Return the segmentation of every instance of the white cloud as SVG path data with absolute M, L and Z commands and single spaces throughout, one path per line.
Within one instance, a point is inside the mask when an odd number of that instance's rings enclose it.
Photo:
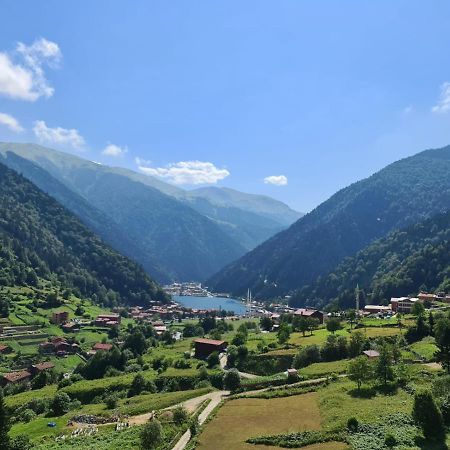
M 206 184 L 214 184 L 230 175 L 229 170 L 217 168 L 212 162 L 194 161 L 182 161 L 180 162 L 174 163 L 162 168 L 153 168 L 139 164 L 139 170 L 148 175 L 154 176 L 166 179 L 175 184 L 189 184 L 193 185 Z M 142 162 L 139 158 L 135 160 Z
M 432 112 L 437 113 L 446 113 L 450 112 L 450 82 L 444 82 L 441 86 L 441 90 L 439 100 L 437 104 L 433 107 L 432 108 Z
M 128 151 L 127 147 L 121 147 L 114 144 L 109 144 L 103 149 L 102 154 L 104 155 L 114 157 L 122 157 Z
M 19 133 L 20 132 L 24 131 L 24 129 L 20 124 L 17 119 L 10 115 L 5 113 L 0 113 L 0 125 L 3 125 L 10 129 L 11 131 Z
M 135 157 L 135 162 L 138 166 L 142 166 L 146 167 L 151 166 L 152 162 L 149 160 L 143 159 L 139 157 Z
M 52 68 L 56 68 L 62 58 L 62 54 L 57 44 L 42 38 L 28 46 L 19 42 L 16 48 L 16 54 L 12 55 L 6 52 L 0 52 L 0 94 L 15 99 L 30 101 L 34 101 L 43 96 L 48 98 L 52 96 L 54 92 L 54 88 L 50 86 L 45 76 L 43 68 L 46 65 Z M 14 55 L 17 55 L 18 62 L 13 61 Z
M 76 149 L 81 149 L 85 145 L 85 141 L 83 137 L 79 134 L 78 130 L 74 129 L 67 129 L 59 127 L 51 128 L 46 125 L 45 121 L 35 121 L 34 124 L 33 131 L 35 135 L 41 142 L 45 142 L 58 145 L 65 145 L 70 146 Z
M 264 183 L 266 184 L 270 184 L 279 186 L 286 185 L 288 184 L 288 180 L 286 176 L 282 175 L 277 175 L 279 176 L 273 175 L 264 178 Z

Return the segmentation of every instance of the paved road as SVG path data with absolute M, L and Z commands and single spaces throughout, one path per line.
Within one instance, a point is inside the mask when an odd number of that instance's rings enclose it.
M 221 369 L 225 371 L 227 370 L 227 362 L 228 356 L 226 353 L 222 353 L 219 357 L 220 365 Z M 243 378 L 249 379 L 253 379 L 258 377 L 257 375 L 243 372 L 239 372 L 240 377 Z
M 204 410 L 200 413 L 198 421 L 201 426 L 206 420 L 211 413 L 222 400 L 225 395 L 229 395 L 229 391 L 216 391 L 206 395 L 204 400 L 207 398 L 211 398 L 210 402 Z M 184 450 L 191 438 L 191 433 L 188 429 L 173 448 L 173 450 Z

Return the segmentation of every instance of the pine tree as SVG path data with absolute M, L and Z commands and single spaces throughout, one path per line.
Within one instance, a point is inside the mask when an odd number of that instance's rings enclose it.
M 413 413 L 413 418 L 421 427 L 424 435 L 426 439 L 441 440 L 445 435 L 444 424 L 442 415 L 436 404 L 431 392 L 427 391 L 416 393 L 414 400 Z
M 3 389 L 0 388 L 0 450 L 7 450 L 9 447 L 9 438 L 8 434 L 10 427 L 9 421 L 7 416 L 5 403 L 4 398 Z

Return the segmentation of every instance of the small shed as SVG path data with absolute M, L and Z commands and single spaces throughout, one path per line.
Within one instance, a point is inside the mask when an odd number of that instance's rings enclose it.
M 374 350 L 365 350 L 367 351 L 363 351 L 363 354 L 369 358 L 369 359 L 378 358 L 380 355 L 378 351 Z

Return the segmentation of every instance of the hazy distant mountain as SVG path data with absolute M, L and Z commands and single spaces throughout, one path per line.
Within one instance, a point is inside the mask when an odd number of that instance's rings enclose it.
M 252 249 L 275 234 L 286 228 L 301 216 L 302 214 L 289 208 L 286 204 L 265 196 L 243 193 L 229 188 L 211 187 L 207 187 L 185 192 L 178 196 L 194 209 L 215 221 L 220 227 L 248 250 Z
M 37 164 L 73 192 L 79 195 L 93 207 L 103 213 L 106 219 L 111 221 L 115 229 L 119 228 L 121 235 L 111 236 L 111 228 L 106 229 L 99 225 L 96 230 L 106 241 L 117 248 L 122 247 L 118 243 L 124 234 L 133 243 L 133 248 L 128 249 L 128 255 L 143 265 L 151 275 L 156 265 L 158 271 L 154 275 L 160 282 L 174 279 L 185 280 L 194 279 L 198 280 L 210 275 L 245 252 L 245 248 L 235 241 L 212 221 L 174 198 L 139 180 L 143 175 L 121 169 L 111 168 L 64 153 L 29 144 L 0 144 L 0 154 L 7 155 L 8 151 L 16 154 Z M 91 219 L 86 216 L 88 210 L 77 208 L 67 196 L 62 194 L 58 186 L 44 184 L 41 176 L 42 185 L 51 195 L 58 198 L 87 224 L 91 224 Z M 33 169 L 26 165 L 22 165 L 19 170 L 27 177 L 33 178 Z M 4 160 L 6 164 L 12 164 L 9 157 Z M 16 157 L 13 166 L 18 169 Z
M 0 163 L 0 286 L 35 286 L 43 278 L 55 288 L 62 291 L 66 289 L 74 291 L 79 295 L 107 305 L 122 303 L 148 305 L 150 300 L 163 300 L 167 298 L 161 290 L 136 263 L 119 254 L 91 232 L 77 217 L 18 173 Z
M 450 205 L 450 146 L 441 149 L 429 150 L 390 165 L 368 178 L 353 184 L 337 193 L 310 213 L 301 218 L 289 228 L 273 237 L 238 260 L 232 263 L 210 279 L 209 283 L 214 289 L 241 294 L 251 287 L 255 295 L 266 297 L 286 294 L 309 284 L 321 275 L 325 275 L 346 257 L 353 255 L 376 239 L 385 236 L 391 231 L 418 222 L 448 209 Z

